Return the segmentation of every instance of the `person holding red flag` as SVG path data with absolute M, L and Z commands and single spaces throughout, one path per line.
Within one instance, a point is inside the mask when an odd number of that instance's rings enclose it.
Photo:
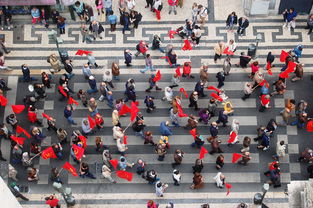
M 270 95 L 266 95 L 264 94 L 259 97 L 261 105 L 259 108 L 260 113 L 261 112 L 264 112 L 266 108 L 270 108 L 269 104 L 270 102 Z
M 290 80 L 293 82 L 300 80 L 304 79 L 303 78 L 303 70 L 304 64 L 302 63 L 298 63 L 300 64 L 297 64 L 294 72 L 295 76 Z
M 152 74 L 150 78 L 149 79 L 149 85 L 150 85 L 148 89 L 144 90 L 149 93 L 151 92 L 151 88 L 152 90 L 155 86 L 156 90 L 163 90 L 161 88 L 157 86 L 155 79 L 154 79 L 156 76 Z
M 195 77 L 191 75 L 191 67 L 192 69 L 191 64 L 191 62 L 185 62 L 183 66 L 183 72 L 182 77 L 193 78 Z
M 34 106 L 30 106 L 28 109 L 28 120 L 32 123 L 34 124 L 35 123 L 39 125 L 40 126 L 42 126 L 42 122 L 38 120 L 37 115 L 37 110 Z
M 59 201 L 56 197 L 55 195 L 50 195 L 50 196 L 45 198 L 46 202 L 44 202 L 50 206 L 50 208 L 61 208 L 60 204 L 59 206 Z
M 145 41 L 141 40 L 136 46 L 137 53 L 136 51 L 135 56 L 137 57 L 141 52 L 145 58 L 146 56 L 146 52 L 147 52 L 149 47 L 148 46 L 148 45 Z

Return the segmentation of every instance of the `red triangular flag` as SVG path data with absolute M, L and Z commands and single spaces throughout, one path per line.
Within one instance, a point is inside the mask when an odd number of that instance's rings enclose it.
M 42 113 L 42 116 L 48 120 L 53 120 L 51 119 L 53 118 L 48 115 L 44 113 Z
M 221 102 L 224 100 L 214 92 L 213 92 L 209 95 L 212 95 L 210 96 L 220 101 Z
M 288 71 L 284 71 L 280 73 L 279 76 L 279 77 L 284 79 L 289 78 L 289 72 Z
M 213 90 L 217 92 L 218 93 L 222 92 L 220 91 L 222 90 L 215 88 L 217 87 L 211 86 L 207 87 L 208 90 Z
M 127 142 L 127 138 L 128 138 L 125 134 L 123 138 L 123 142 L 126 146 Z
M 85 136 L 81 135 L 78 136 L 79 140 L 83 143 L 83 148 L 86 148 L 87 146 L 87 138 Z
M 136 118 L 137 114 L 139 111 L 139 110 L 135 102 L 132 102 L 131 105 L 131 110 L 130 114 L 131 114 L 130 120 L 132 121 Z
M 68 102 L 68 104 L 73 105 L 71 104 L 75 104 L 77 107 L 79 104 L 79 103 L 71 97 L 69 97 Z
M 161 59 L 166 59 L 170 66 L 172 66 L 172 64 L 168 56 L 163 56 L 165 57 L 161 57 Z
M 91 130 L 92 129 L 96 126 L 96 122 L 88 115 L 88 119 Z
M 188 117 L 188 115 L 183 112 L 181 105 L 177 103 L 178 115 L 180 117 Z
M 209 150 L 206 150 L 202 145 L 201 147 L 199 157 L 199 159 L 203 159 L 206 153 L 207 155 L 208 151 Z
M 188 132 L 195 138 L 197 137 L 197 130 L 198 129 L 194 128 Z
M 82 56 L 84 53 L 84 51 L 80 49 L 79 48 L 75 54 L 76 55 Z
M 18 125 L 16 128 L 16 132 L 19 134 L 23 133 L 23 134 L 29 138 L 32 136 L 24 129 Z
M 232 163 L 236 163 L 242 156 L 242 154 L 237 153 L 233 153 L 232 158 Z
M 41 152 L 41 157 L 44 159 L 53 158 L 57 158 L 57 157 L 52 147 L 51 146 L 47 148 Z
M 65 97 L 68 97 L 67 93 L 66 93 L 61 85 L 59 86 L 58 87 L 59 92 Z
M 237 133 L 235 131 L 231 131 L 228 142 L 227 143 L 229 144 L 234 142 L 237 136 Z
M 280 56 L 280 62 L 285 62 L 286 59 L 289 55 L 286 51 L 282 50 Z
M 225 183 L 225 186 L 227 190 L 226 196 L 228 196 L 230 192 L 230 190 L 232 187 L 232 185 L 228 183 Z
M 114 169 L 116 170 L 118 165 L 118 160 L 117 159 L 114 159 L 110 160 L 110 162 Z
M 189 40 L 187 39 L 185 40 L 184 41 L 184 47 L 183 45 L 182 50 L 185 50 L 183 51 L 188 50 L 192 50 L 192 45 L 191 45 Z
M 76 170 L 69 162 L 65 162 L 65 164 L 61 167 L 64 169 L 68 170 L 73 176 L 77 177 L 78 175 L 77 171 Z
M 25 106 L 23 105 L 13 105 L 11 106 L 14 113 L 18 114 L 22 112 L 25 108 Z
M 295 68 L 297 64 L 293 62 L 289 61 L 288 64 L 286 71 L 288 71 L 288 73 L 294 72 Z
M 158 82 L 160 80 L 162 76 L 160 72 L 160 70 L 158 70 L 154 78 L 153 79 L 154 82 Z
M 259 83 L 259 86 L 264 86 L 267 82 L 265 79 Z
M 78 146 L 74 144 L 73 143 L 72 147 L 75 155 L 78 161 L 79 160 L 80 160 L 84 154 L 84 148 Z
M 116 171 L 116 175 L 120 178 L 125 179 L 129 181 L 132 181 L 133 175 L 134 174 L 126 171 L 120 170 L 118 171 Z
M 226 47 L 223 52 L 223 54 L 232 55 L 234 55 L 234 52 L 233 51 L 229 51 L 229 47 Z
M 306 127 L 308 132 L 313 132 L 313 120 L 309 120 Z
M 25 138 L 21 137 L 16 137 L 15 135 L 11 135 L 10 138 L 17 143 L 17 144 L 22 145 L 24 144 Z
M 83 51 L 83 54 L 87 55 L 93 53 L 90 51 Z
M 131 111 L 131 109 L 125 104 L 124 103 L 119 112 L 120 117 L 121 116 L 124 115 L 124 114 L 132 112 Z
M 180 66 L 178 66 L 175 71 L 177 76 L 181 77 L 181 75 Z
M 4 96 L 0 95 L 0 105 L 2 106 L 6 106 L 8 102 L 6 98 Z
M 180 92 L 183 93 L 186 98 L 188 98 L 188 95 L 184 88 L 180 88 Z
M 178 33 L 174 30 L 170 30 L 168 33 L 169 38 L 172 39 L 173 39 L 175 34 L 176 34 Z

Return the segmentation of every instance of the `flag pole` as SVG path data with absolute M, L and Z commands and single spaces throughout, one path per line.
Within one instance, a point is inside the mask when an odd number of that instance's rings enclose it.
M 59 176 L 64 169 L 62 168 L 64 167 L 62 167 L 57 175 L 57 178 Z
M 40 152 L 29 159 L 29 163 L 30 162 L 35 158 L 40 155 L 43 151 Z
M 128 129 L 132 122 L 131 120 L 130 122 L 124 130 L 123 133 L 125 133 L 127 129 Z

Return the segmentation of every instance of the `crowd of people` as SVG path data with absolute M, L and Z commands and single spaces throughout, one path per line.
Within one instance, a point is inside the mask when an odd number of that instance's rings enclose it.
M 231 99 L 223 88 L 227 76 L 231 76 L 232 60 L 238 46 L 232 38 L 226 43 L 219 41 L 214 47 L 214 63 L 223 59 L 222 69 L 215 76 L 218 82 L 217 87 L 210 85 L 208 65 L 203 63 L 198 74 L 192 72 L 192 62 L 185 62 L 180 65 L 173 44 L 163 46 L 160 36 L 155 34 L 151 43 L 139 40 L 134 55 L 128 48 L 124 49 L 125 65 L 132 68 L 132 59 L 142 55 L 145 60 L 145 68 L 140 70 L 141 74 L 149 71 L 154 72 L 153 59 L 148 50 L 158 50 L 165 55 L 168 66 L 177 68 L 172 76 L 171 83 L 164 90 L 157 85 L 160 78 L 159 71 L 149 78 L 144 101 L 147 114 L 154 113 L 157 108 L 154 102 L 155 98 L 149 94 L 154 89 L 164 94 L 163 101 L 169 103 L 169 119 L 161 122 L 159 132 L 150 131 L 141 112 L 137 111 L 128 126 L 120 123 L 120 118 L 138 107 L 136 80 L 130 77 L 125 84 L 125 97 L 115 97 L 115 82 L 120 80 L 120 65 L 114 61 L 110 67 L 104 69 L 102 80 L 97 80 L 91 69 L 102 67 L 97 64 L 92 52 L 88 53 L 86 62 L 82 67 L 82 72 L 90 89 L 80 89 L 76 92 L 73 92 L 71 80 L 74 75 L 74 61 L 69 58 L 59 60 L 56 54 L 51 54 L 46 60 L 51 66 L 50 72 L 43 72 L 41 80 L 31 75 L 29 66 L 24 63 L 21 67 L 23 75 L 21 81 L 33 83 L 33 93 L 24 97 L 24 105 L 27 110 L 27 118 L 31 124 L 30 135 L 31 139 L 30 151 L 25 149 L 22 143 L 13 138 L 20 135 L 19 122 L 22 118 L 15 112 L 6 117 L 6 124 L 1 124 L 0 133 L 1 139 L 11 139 L 12 156 L 9 171 L 9 177 L 17 182 L 17 172 L 13 165 L 21 165 L 27 167 L 27 181 L 39 181 L 38 169 L 33 166 L 31 157 L 41 154 L 43 150 L 41 146 L 46 136 L 38 127 L 44 126 L 38 115 L 37 103 L 47 97 L 45 90 L 50 87 L 56 75 L 64 67 L 65 71 L 55 83 L 60 97 L 59 101 L 64 103 L 64 119 L 76 129 L 72 132 L 68 132 L 69 128 L 60 126 L 52 116 L 44 116 L 47 121 L 47 130 L 58 140 L 50 146 L 57 159 L 64 160 L 63 146 L 69 145 L 71 158 L 79 165 L 79 175 L 82 179 L 86 177 L 96 180 L 96 175 L 84 161 L 85 154 L 79 158 L 76 153 L 76 148 L 85 149 L 88 136 L 102 131 L 104 124 L 103 116 L 98 108 L 98 102 L 105 102 L 112 110 L 112 135 L 120 155 L 116 167 L 112 162 L 111 150 L 102 140 L 100 135 L 95 138 L 95 149 L 103 155 L 102 177 L 112 183 L 118 183 L 112 176 L 115 169 L 127 171 L 133 170 L 151 185 L 153 185 L 157 196 L 162 198 L 170 184 L 163 183 L 156 170 L 146 167 L 146 158 L 139 158 L 135 161 L 129 161 L 127 157 L 127 134 L 132 134 L 126 129 L 131 128 L 135 135 L 143 139 L 143 143 L 153 146 L 158 161 L 162 162 L 168 153 L 173 151 L 172 175 L 174 186 L 179 186 L 184 175 L 179 170 L 180 165 L 184 163 L 184 149 L 170 150 L 170 143 L 174 128 L 184 128 L 191 132 L 191 147 L 202 151 L 206 140 L 211 147 L 210 157 L 216 157 L 217 175 L 210 179 L 204 178 L 201 173 L 205 163 L 202 158 L 198 158 L 190 169 L 194 175 L 190 189 L 202 189 L 206 180 L 213 180 L 218 188 L 227 187 L 227 174 L 221 173 L 226 164 L 221 146 L 222 142 L 219 137 L 219 129 L 230 126 L 228 148 L 242 143 L 238 164 L 246 166 L 252 158 L 250 153 L 251 138 L 240 134 L 240 121 L 234 118 L 229 125 L 229 118 L 237 113 Z M 241 51 L 236 67 L 251 68 L 251 73 L 246 75 L 252 80 L 244 84 L 242 100 L 250 99 L 253 93 L 259 99 L 258 110 L 263 113 L 269 108 L 274 96 L 283 95 L 287 88 L 286 83 L 290 73 L 294 73 L 290 80 L 294 82 L 303 79 L 303 65 L 300 60 L 304 46 L 299 45 L 281 54 L 280 59 L 284 66 L 278 76 L 271 71 L 277 54 L 268 53 L 266 62 L 261 63 Z M 123 25 L 122 32 L 130 29 L 130 24 L 136 30 L 143 17 L 136 7 L 136 0 L 119 0 L 120 18 L 117 17 L 112 9 L 112 0 L 96 0 L 92 6 L 77 0 L 72 7 L 82 22 L 81 29 L 82 43 L 104 38 L 104 27 L 109 26 L 111 31 L 115 32 L 118 21 Z M 285 107 L 281 111 L 282 121 L 278 122 L 273 118 L 265 125 L 259 126 L 256 130 L 256 137 L 252 139 L 258 143 L 257 150 L 266 151 L 272 146 L 276 129 L 282 126 L 295 125 L 300 129 L 304 128 L 306 123 L 310 121 L 307 111 L 308 103 L 302 99 L 297 101 L 293 98 L 286 98 Z M 206 24 L 209 11 L 207 7 L 194 3 L 184 25 L 173 33 L 184 39 L 195 48 L 200 44 L 202 31 Z M 269 177 L 268 183 L 276 187 L 281 187 L 280 177 L 281 173 L 279 160 L 286 156 L 286 141 L 280 140 L 275 145 L 276 151 L 264 174 Z M 54 9 L 50 17 L 44 9 L 33 7 L 31 11 L 32 24 L 43 23 L 46 28 L 50 26 L 50 18 L 56 24 L 60 35 L 65 34 L 66 19 Z M 250 21 L 245 17 L 238 18 L 234 11 L 227 18 L 225 26 L 229 33 L 237 30 L 237 36 L 243 36 Z M 164 2 L 160 0 L 146 0 L 146 7 L 156 14 L 156 19 L 160 20 Z M 73 117 L 78 98 L 90 116 L 78 124 Z M 292 7 L 284 12 L 284 27 L 295 28 L 296 13 Z M 299 161 L 313 163 L 313 150 L 307 147 L 300 156 Z M 185 91 L 180 80 L 195 79 L 195 89 L 189 94 Z M 168 0 L 170 14 L 177 14 L 177 6 L 183 7 L 183 0 Z M 198 100 L 207 96 L 205 89 L 213 91 L 208 100 L 208 108 L 199 108 Z M 189 115 L 184 114 L 182 103 L 185 96 L 189 101 L 189 108 L 195 110 Z M 210 135 L 206 138 L 197 131 L 199 123 L 206 125 Z M 51 170 L 51 180 L 60 183 L 59 170 L 53 166 Z M 95 5 L 98 15 L 105 14 L 108 22 L 102 23 L 95 18 L 93 7 Z M 60 206 L 55 196 L 51 195 L 46 200 L 51 207 Z M 0 82 L 1 96 L 10 89 L 2 78 Z M 13 184 L 11 189 L 15 196 L 27 200 Z M 272 89 L 266 79 L 271 76 L 277 76 Z M 309 33 L 313 32 L 313 19 L 311 14 L 308 20 Z M 150 199 L 147 204 L 147 208 L 154 208 L 160 206 Z M 2 42 L 1 57 L 10 52 Z M 180 96 L 173 92 L 174 87 L 180 87 Z M 308 172 L 313 178 L 313 166 L 308 166 Z M 187 124 L 182 123 L 182 117 L 187 117 Z M 4 57 L 0 62 L 0 67 L 4 67 Z M 169 203 L 167 207 L 173 208 L 175 204 Z M 154 137 L 153 133 L 160 134 L 160 138 Z M 2 156 L 0 149 L 0 160 L 6 161 Z M 238 207 L 247 207 L 243 202 Z M 131 102 L 131 109 L 126 105 Z M 208 203 L 201 206 L 208 208 Z M 6 19 L 0 18 L 1 22 Z

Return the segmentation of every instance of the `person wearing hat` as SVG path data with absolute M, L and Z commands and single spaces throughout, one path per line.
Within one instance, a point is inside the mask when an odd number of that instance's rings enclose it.
M 193 108 L 197 111 L 199 110 L 197 100 L 198 102 L 198 93 L 199 92 L 195 91 L 194 92 L 193 91 L 189 97 L 189 103 L 190 101 L 189 107 L 195 107 Z
M 96 81 L 94 76 L 90 75 L 88 81 L 88 83 L 91 89 L 87 90 L 87 93 L 90 94 L 98 92 L 97 85 Z

